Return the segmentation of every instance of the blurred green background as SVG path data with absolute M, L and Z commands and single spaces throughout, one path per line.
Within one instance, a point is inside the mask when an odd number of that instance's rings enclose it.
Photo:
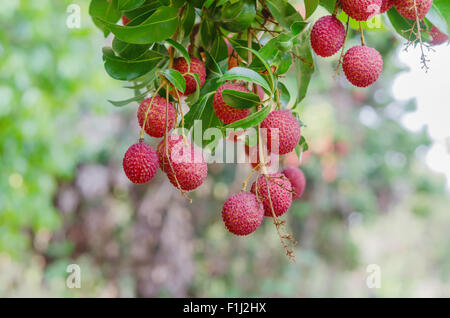
M 285 257 L 273 224 L 267 218 L 261 228 L 249 237 L 241 238 L 229 234 L 221 222 L 221 206 L 228 195 L 239 191 L 243 176 L 251 170 L 248 165 L 210 165 L 207 182 L 192 195 L 192 205 L 183 199 L 160 172 L 148 186 L 134 186 L 125 178 L 121 165 L 123 153 L 137 138 L 136 104 L 117 109 L 106 100 L 126 98 L 130 94 L 104 72 L 100 48 L 106 44 L 102 33 L 95 28 L 88 15 L 88 1 L 73 2 L 81 6 L 81 29 L 69 29 L 66 25 L 68 1 L 30 0 L 3 1 L 0 19 L 0 296 L 5 297 L 139 297 L 224 296 L 343 297 L 450 296 L 450 201 L 444 177 L 429 170 L 423 159 L 431 142 L 425 129 L 414 132 L 405 129 L 397 119 L 416 108 L 414 101 L 394 101 L 390 90 L 398 73 L 404 68 L 396 57 L 402 42 L 385 28 L 366 32 L 366 41 L 385 55 L 382 78 L 370 89 L 357 89 L 350 86 L 343 75 L 333 78 L 337 57 L 328 60 L 318 59 L 310 92 L 303 105 L 304 133 L 311 149 L 303 155 L 301 166 L 307 177 L 307 192 L 287 213 L 288 228 L 297 240 L 295 264 Z M 78 264 L 81 269 L 81 289 L 66 288 L 67 264 Z M 366 283 L 369 264 L 377 264 L 381 271 L 381 288 L 369 288 Z M 285 165 L 296 165 L 296 158 L 290 156 Z M 384 110 L 395 107 L 395 116 Z M 291 72 L 285 81 L 290 84 Z

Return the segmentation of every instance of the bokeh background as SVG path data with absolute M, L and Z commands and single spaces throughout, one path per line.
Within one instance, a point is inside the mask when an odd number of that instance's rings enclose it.
M 181 297 L 277 296 L 290 297 L 450 297 L 450 214 L 449 181 L 450 175 L 449 46 L 442 45 L 429 52 L 431 70 L 426 73 L 420 69 L 419 50 L 402 51 L 403 40 L 390 31 L 386 20 L 379 29 L 366 31 L 366 41 L 384 55 L 384 69 L 380 80 L 368 90 L 351 87 L 342 74 L 334 78 L 337 58 L 318 59 L 309 94 L 303 104 L 304 133 L 311 149 L 302 155 L 301 166 L 307 177 L 307 192 L 287 213 L 288 229 L 300 243 L 296 248 L 296 264 L 285 257 L 273 224 L 268 219 L 251 237 L 239 238 L 229 234 L 222 224 L 220 209 L 226 197 L 239 189 L 243 176 L 250 171 L 248 165 L 210 165 L 207 181 L 192 196 L 192 205 L 183 199 L 160 172 L 148 186 L 134 186 L 125 178 L 121 165 L 123 153 L 137 138 L 136 103 L 118 109 L 106 100 L 122 99 L 132 95 L 120 83 L 109 78 L 102 65 L 101 48 L 106 43 L 101 32 L 94 27 L 88 15 L 88 1 L 9 0 L 1 2 L 0 19 L 0 297 Z M 72 2 L 81 6 L 81 29 L 66 28 L 67 6 Z M 67 264 L 78 264 L 81 268 L 81 289 L 66 288 Z M 381 288 L 369 288 L 366 282 L 369 264 L 377 264 L 381 271 Z M 293 155 L 284 164 L 299 165 Z M 296 74 L 290 73 L 286 78 L 287 86 L 293 88 L 290 78 Z M 359 35 L 354 32 L 352 42 L 357 43 Z M 313 19 L 325 13 L 318 11 Z

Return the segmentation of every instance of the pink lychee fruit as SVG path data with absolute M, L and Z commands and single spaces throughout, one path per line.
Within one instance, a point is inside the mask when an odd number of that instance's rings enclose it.
M 338 20 L 335 16 L 329 15 L 321 18 L 315 23 L 311 31 L 310 38 L 311 45 L 316 54 L 323 57 L 328 57 L 333 55 L 340 50 L 344 42 L 345 38 L 345 28 L 341 21 Z
M 267 174 L 267 180 L 265 175 L 261 175 L 252 185 L 251 192 L 257 195 L 258 199 L 262 201 L 266 217 L 273 217 L 272 208 L 276 216 L 281 216 L 288 210 L 292 202 L 292 187 L 290 182 L 282 173 Z M 270 197 L 268 196 L 270 191 Z
M 384 13 L 389 10 L 391 9 L 394 4 L 394 0 L 382 0 L 382 4 L 380 10 L 380 14 Z
M 190 69 L 185 57 L 180 57 L 175 59 L 173 64 L 173 68 L 178 71 L 182 74 L 185 80 L 186 84 L 186 88 L 184 94 L 186 96 L 191 94 L 196 91 L 197 85 L 196 79 L 191 75 L 185 73 L 195 73 L 199 76 L 200 80 L 200 89 L 204 85 L 206 77 L 206 69 L 204 63 L 198 59 L 190 56 L 191 63 L 190 64 Z
M 300 124 L 294 115 L 293 115 L 291 110 L 274 110 L 263 120 L 260 127 L 267 130 L 263 134 L 263 138 L 267 145 L 268 151 L 281 155 L 286 154 L 294 150 L 299 143 L 301 135 Z
M 123 161 L 123 168 L 126 175 L 130 181 L 136 184 L 143 184 L 149 182 L 155 175 L 157 171 L 158 167 L 158 160 L 156 152 L 151 146 L 141 141 L 129 147 L 124 156 Z
M 358 21 L 366 21 L 374 15 L 379 14 L 382 3 L 382 0 L 341 0 L 342 8 L 347 15 L 354 19 Z
M 147 115 L 147 120 L 144 129 L 148 135 L 158 138 L 164 136 L 166 129 L 166 104 L 167 102 L 168 114 L 168 121 L 167 130 L 170 131 L 173 127 L 176 120 L 176 113 L 173 105 L 164 98 L 160 96 L 156 96 L 145 99 L 141 104 L 138 109 L 137 116 L 139 124 L 142 127 L 144 124 Z
M 430 43 L 432 45 L 439 45 L 449 41 L 449 36 L 443 33 L 437 28 L 434 26 L 433 26 L 430 31 L 430 34 L 432 38 L 432 42 L 431 40 Z
M 230 124 L 236 121 L 247 117 L 250 113 L 250 109 L 244 109 L 234 108 L 226 104 L 223 98 L 222 93 L 224 89 L 234 90 L 244 92 L 249 92 L 249 90 L 244 86 L 240 84 L 236 84 L 226 83 L 219 87 L 216 92 L 213 99 L 213 107 L 217 116 L 220 120 L 226 124 Z
M 264 216 L 263 204 L 257 199 L 255 194 L 244 192 L 230 196 L 225 202 L 222 209 L 222 218 L 227 229 L 232 233 L 236 235 L 247 235 L 253 233 L 262 223 Z
M 430 9 L 433 3 L 433 0 L 399 0 L 394 0 L 394 5 L 398 12 L 404 17 L 411 20 L 416 20 L 416 10 L 417 8 L 417 17 L 421 20 L 424 18 Z M 414 6 L 414 1 L 416 4 L 416 8 Z
M 157 148 L 158 160 L 160 168 L 166 173 L 171 183 L 177 188 L 184 191 L 190 191 L 195 189 L 201 185 L 206 178 L 208 169 L 202 153 L 196 150 L 191 143 L 180 135 L 171 135 L 167 137 L 167 146 L 168 150 L 166 153 L 166 144 L 164 139 L 160 142 Z
M 303 195 L 306 185 L 306 179 L 302 170 L 296 167 L 288 167 L 281 172 L 288 178 L 291 183 L 293 192 L 292 195 L 292 199 L 295 200 L 299 198 Z
M 348 80 L 354 85 L 358 87 L 366 87 L 374 83 L 378 78 L 381 73 L 383 66 L 383 60 L 381 55 L 376 49 L 365 46 L 354 46 L 347 51 L 343 60 L 343 70 Z

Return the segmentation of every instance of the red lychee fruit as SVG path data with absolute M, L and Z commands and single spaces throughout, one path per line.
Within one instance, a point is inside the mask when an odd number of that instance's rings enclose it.
M 124 15 L 122 15 L 122 22 L 123 26 L 126 26 L 130 21 L 130 19 Z
M 147 113 L 147 120 L 144 128 L 147 134 L 153 137 L 159 138 L 163 136 L 166 130 L 166 99 L 160 96 L 156 96 L 145 99 L 141 104 L 138 109 L 137 116 L 139 124 L 142 127 L 144 123 L 146 115 Z M 167 130 L 172 129 L 176 120 L 176 113 L 172 103 L 168 102 L 168 125 Z M 150 103 L 152 103 L 149 110 Z
M 178 71 L 182 74 L 185 80 L 186 84 L 186 88 L 184 94 L 186 96 L 191 94 L 196 91 L 197 85 L 195 78 L 191 75 L 187 75 L 186 73 L 195 73 L 199 75 L 200 81 L 200 89 L 204 85 L 206 77 L 206 69 L 204 63 L 198 59 L 190 56 L 191 61 L 190 66 L 190 70 L 188 63 L 184 57 L 180 57 L 175 59 L 173 64 L 173 68 Z
M 382 0 L 341 0 L 342 8 L 347 15 L 354 19 L 358 21 L 366 21 L 373 16 L 379 13 L 382 4 Z
M 251 192 L 257 195 L 258 198 L 262 201 L 266 217 L 273 217 L 273 215 L 270 202 L 272 204 L 273 210 L 276 216 L 281 216 L 288 210 L 292 202 L 292 187 L 290 182 L 282 173 L 267 174 L 268 179 L 266 181 L 266 176 L 262 175 L 252 185 Z M 269 198 L 269 191 L 270 193 L 270 201 Z M 268 183 L 269 187 L 266 187 Z
M 376 49 L 365 46 L 354 46 L 347 51 L 343 60 L 343 70 L 348 80 L 354 85 L 358 87 L 366 87 L 374 83 L 378 79 L 383 67 L 383 60 L 381 55 Z
M 420 20 L 424 18 L 430 9 L 433 3 L 433 0 L 415 0 L 416 4 L 416 8 L 414 6 L 414 0 L 394 0 L 394 5 L 398 12 L 404 17 L 411 20 L 416 20 L 416 9 L 417 7 L 417 15 Z
M 382 4 L 380 10 L 380 14 L 381 14 L 391 9 L 394 4 L 394 0 L 382 0 Z
M 144 142 L 139 142 L 129 147 L 124 156 L 123 161 L 123 168 L 126 175 L 130 181 L 136 184 L 143 184 L 149 182 L 155 175 L 157 171 L 158 167 L 158 160 L 156 152 L 152 147 Z
M 301 135 L 300 124 L 290 110 L 275 110 L 268 115 L 261 124 L 261 128 L 267 129 L 265 135 L 263 131 L 263 138 L 266 142 L 269 151 L 281 155 L 286 154 L 294 150 L 299 143 Z
M 230 124 L 236 121 L 247 117 L 250 113 L 250 109 L 244 109 L 234 108 L 226 104 L 222 96 L 222 91 L 225 89 L 234 90 L 244 92 L 249 92 L 249 90 L 244 86 L 240 84 L 236 84 L 226 83 L 219 87 L 216 92 L 213 99 L 213 107 L 217 116 L 220 120 L 226 124 Z
M 303 194 L 306 186 L 306 179 L 301 169 L 294 167 L 289 167 L 285 169 L 282 172 L 288 179 L 291 183 L 292 189 L 293 190 L 292 197 L 293 200 L 300 198 Z
M 222 209 L 222 217 L 226 227 L 230 232 L 236 235 L 247 235 L 253 233 L 262 223 L 264 216 L 263 204 L 257 200 L 256 195 L 249 193 L 238 193 L 228 198 L 225 202 Z
M 167 137 L 168 147 L 168 154 L 167 156 L 165 138 L 160 142 L 157 148 L 158 160 L 160 168 L 166 173 L 171 183 L 177 188 L 184 191 L 190 191 L 195 189 L 201 185 L 206 178 L 208 169 L 202 153 L 196 150 L 192 144 L 179 135 L 172 135 Z
M 432 41 L 430 41 L 431 46 L 432 45 L 439 45 L 444 43 L 448 41 L 449 40 L 449 36 L 443 33 L 437 28 L 434 26 L 433 26 L 430 31 L 430 34 L 432 38 Z
M 325 16 L 316 21 L 311 31 L 310 38 L 311 45 L 316 54 L 323 57 L 328 57 L 333 55 L 340 50 L 344 42 L 345 38 L 345 28 L 341 21 L 338 20 L 335 16 L 329 15 L 330 16 Z

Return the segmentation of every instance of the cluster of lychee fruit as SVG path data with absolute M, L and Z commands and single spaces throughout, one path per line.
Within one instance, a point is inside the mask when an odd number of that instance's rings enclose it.
M 123 159 L 123 168 L 130 181 L 136 184 L 143 184 L 149 182 L 155 175 L 159 166 L 174 186 L 182 192 L 194 190 L 202 184 L 207 175 L 207 165 L 201 152 L 196 150 L 194 146 L 184 135 L 174 134 L 169 135 L 177 120 L 177 113 L 172 103 L 166 98 L 159 96 L 156 91 L 154 96 L 145 99 L 140 105 L 137 112 L 137 118 L 142 131 L 155 138 L 163 137 L 156 149 L 145 143 L 142 132 L 139 142 L 129 147 Z M 200 85 L 203 86 L 206 78 L 206 70 L 203 62 L 192 57 L 189 65 L 185 58 L 181 57 L 174 60 L 173 67 L 183 75 L 186 83 L 186 88 L 184 92 L 175 92 L 174 94 L 188 95 L 193 93 L 197 86 L 196 79 L 190 74 L 195 73 L 200 77 Z
M 366 21 L 375 15 L 386 12 L 394 6 L 403 17 L 413 20 L 422 20 L 431 8 L 433 0 L 342 0 L 339 2 L 343 11 L 351 18 L 359 22 Z M 362 44 L 349 49 L 345 54 L 342 61 L 343 70 L 347 79 L 354 85 L 358 87 L 366 87 L 376 82 L 382 72 L 383 64 L 383 60 L 381 54 L 375 49 L 365 45 L 363 34 L 361 34 Z M 336 16 L 337 10 L 331 15 L 325 16 L 316 21 L 311 31 L 310 38 L 311 46 L 316 54 L 323 57 L 330 57 L 340 50 L 344 48 L 348 30 Z

